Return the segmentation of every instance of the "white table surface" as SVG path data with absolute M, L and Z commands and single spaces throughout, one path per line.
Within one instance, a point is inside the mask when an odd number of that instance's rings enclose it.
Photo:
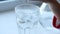
M 7 11 L 3 12 L 0 12 L 0 34 L 18 34 L 18 31 L 16 22 L 15 15 L 14 11 Z
M 14 10 L 11 10 L 11 11 L 0 12 L 0 34 L 18 34 L 18 28 L 17 28 L 17 24 L 16 24 L 16 16 L 15 16 L 15 13 Z M 42 27 L 38 22 L 38 25 L 35 26 L 34 31 L 35 31 L 34 34 L 60 34 L 59 32 L 60 32 L 59 30 L 55 30 L 55 29 L 47 30 Z M 36 29 L 36 26 L 37 26 L 37 29 Z M 32 33 L 33 33 L 33 30 Z M 36 32 L 36 33 L 35 33 Z

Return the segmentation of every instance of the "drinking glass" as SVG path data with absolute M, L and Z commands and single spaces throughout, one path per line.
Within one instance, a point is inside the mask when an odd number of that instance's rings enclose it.
M 31 4 L 21 4 L 15 7 L 16 18 L 16 21 L 18 26 L 19 34 L 30 34 L 30 31 L 39 21 L 40 10 L 38 6 Z
M 49 8 L 47 4 L 45 3 L 43 3 L 40 8 L 40 23 L 44 29 L 49 30 L 53 30 L 55 28 L 52 26 L 52 22 L 54 14 L 52 12 Z

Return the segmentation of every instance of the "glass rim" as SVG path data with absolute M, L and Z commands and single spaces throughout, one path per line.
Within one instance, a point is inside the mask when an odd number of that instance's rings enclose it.
M 15 9 L 15 10 L 24 5 L 28 5 L 33 7 L 34 9 L 34 7 L 39 10 L 40 10 L 40 7 L 36 5 L 32 4 L 20 4 L 16 6 Z

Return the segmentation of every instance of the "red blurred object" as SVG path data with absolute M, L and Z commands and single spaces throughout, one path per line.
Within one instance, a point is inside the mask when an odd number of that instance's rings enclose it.
M 56 24 L 57 19 L 54 15 L 53 20 L 53 26 L 58 29 L 60 28 L 60 23 L 57 27 Z

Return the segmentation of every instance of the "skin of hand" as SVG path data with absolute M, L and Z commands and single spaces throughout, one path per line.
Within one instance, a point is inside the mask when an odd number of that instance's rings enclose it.
M 55 0 L 43 0 L 41 1 L 47 3 L 54 14 L 59 21 L 60 21 L 60 4 Z
M 56 1 L 58 0 L 31 0 L 34 1 L 39 1 L 47 3 L 50 8 L 58 20 L 60 21 L 60 4 Z
M 47 3 L 54 14 L 59 21 L 60 21 L 60 4 L 56 1 L 52 2 L 54 3 Z

